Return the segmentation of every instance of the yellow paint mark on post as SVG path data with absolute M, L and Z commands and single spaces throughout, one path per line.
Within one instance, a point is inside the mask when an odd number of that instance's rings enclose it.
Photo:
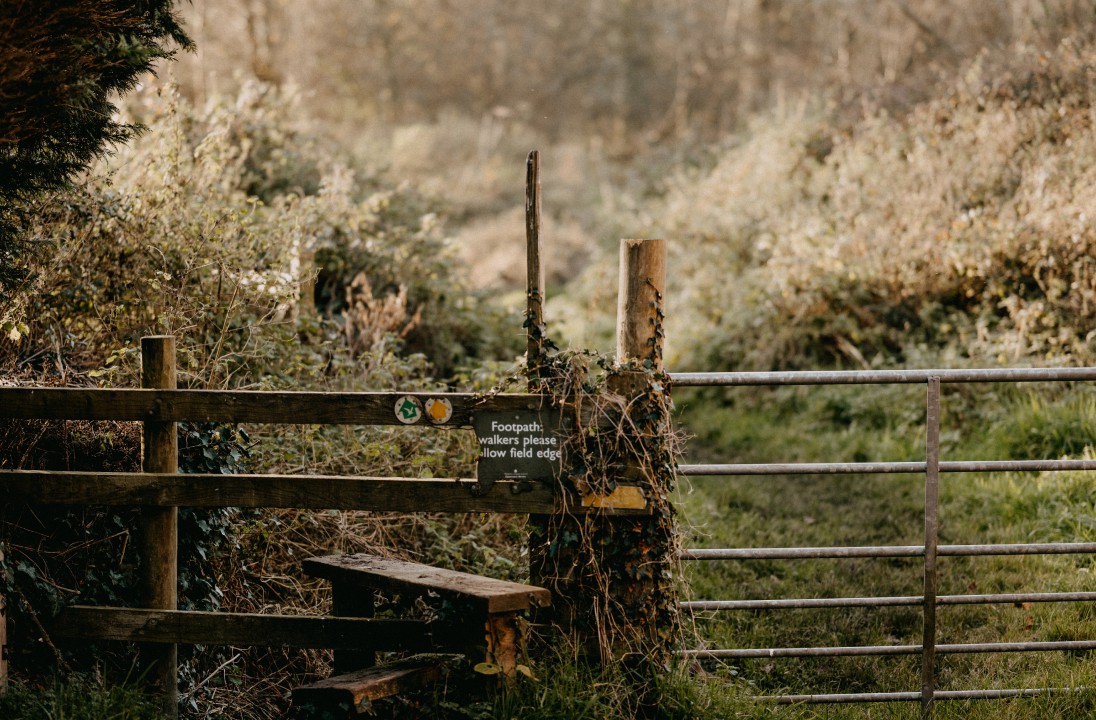
M 582 506 L 587 507 L 613 509 L 645 509 L 648 505 L 641 487 L 634 485 L 618 485 L 609 495 L 601 495 L 594 493 L 586 493 L 582 499 Z

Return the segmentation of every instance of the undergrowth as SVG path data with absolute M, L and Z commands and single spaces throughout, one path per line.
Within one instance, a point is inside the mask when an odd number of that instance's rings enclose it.
M 14 681 L 0 696 L 0 716 L 7 720 L 160 720 L 164 717 L 160 709 L 159 699 L 146 695 L 134 686 L 125 684 L 107 684 L 98 676 L 76 674 L 40 688 Z
M 252 82 L 239 95 L 192 108 L 169 87 L 149 86 L 128 109 L 150 129 L 131 146 L 99 164 L 80 186 L 58 196 L 36 223 L 41 252 L 33 259 L 34 277 L 1 312 L 0 368 L 8 385 L 139 386 L 138 339 L 145 334 L 176 334 L 180 388 L 438 391 L 458 382 L 470 389 L 493 380 L 495 357 L 513 358 L 514 341 L 497 333 L 495 313 L 464 286 L 445 235 L 439 205 L 407 186 L 387 187 L 338 161 L 321 139 L 306 135 L 294 118 L 294 100 L 276 89 Z M 367 550 L 520 580 L 526 573 L 521 553 L 522 521 L 505 516 L 227 511 L 180 513 L 180 602 L 183 609 L 324 614 L 330 610 L 329 590 L 300 576 L 303 557 Z M 0 532 L 6 554 L 0 585 L 11 599 L 13 673 L 37 682 L 59 668 L 86 667 L 91 647 L 75 654 L 52 640 L 44 628 L 62 605 L 77 600 L 118 606 L 131 603 L 137 558 L 129 542 L 135 511 L 98 508 L 59 510 L 1 505 Z M 470 431 L 422 433 L 402 428 L 181 426 L 181 469 L 186 472 L 275 472 L 438 477 L 472 476 L 476 447 Z M 183 711 L 197 717 L 230 712 L 248 720 L 283 716 L 289 688 L 329 672 L 330 652 L 196 647 L 181 654 Z M 140 433 L 137 423 L 11 423 L 0 426 L 0 462 L 5 468 L 138 470 Z M 103 644 L 110 668 L 126 667 L 133 648 Z M 479 367 L 466 373 L 461 368 L 474 356 Z

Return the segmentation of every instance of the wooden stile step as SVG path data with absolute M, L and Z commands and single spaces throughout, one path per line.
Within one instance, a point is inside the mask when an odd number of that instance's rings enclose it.
M 445 666 L 459 659 L 457 655 L 422 654 L 374 667 L 334 676 L 293 690 L 291 694 L 291 701 L 297 718 L 352 718 L 369 712 L 374 701 L 408 691 L 423 688 L 441 679 Z
M 406 561 L 379 557 L 367 554 L 350 554 L 306 559 L 303 564 L 304 570 L 310 575 L 330 580 L 339 592 L 341 588 L 374 589 L 399 593 L 435 594 L 441 598 L 487 615 L 522 611 L 551 605 L 551 593 L 546 589 L 529 585 L 483 577 Z

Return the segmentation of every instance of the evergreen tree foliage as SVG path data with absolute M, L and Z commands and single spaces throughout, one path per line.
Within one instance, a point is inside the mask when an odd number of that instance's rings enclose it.
M 142 73 L 149 71 L 157 60 L 173 56 L 170 42 L 187 49 L 191 44 L 172 11 L 173 0 L 35 0 L 0 2 L 0 298 L 25 274 L 20 254 L 25 242 L 20 230 L 30 202 L 43 193 L 61 187 L 111 146 L 129 139 L 137 128 L 117 120 L 113 95 L 132 89 Z

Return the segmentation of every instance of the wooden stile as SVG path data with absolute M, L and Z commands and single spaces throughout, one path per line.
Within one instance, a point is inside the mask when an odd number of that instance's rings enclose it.
M 423 688 L 441 679 L 445 666 L 457 660 L 459 656 L 430 654 L 415 656 L 386 663 L 381 667 L 370 668 L 338 675 L 292 690 L 292 705 L 303 718 L 354 718 L 371 712 L 373 701 L 392 696 L 405 691 Z
M 478 645 L 486 638 L 486 661 L 496 666 L 498 672 L 506 682 L 515 681 L 518 671 L 518 665 L 524 653 L 521 613 L 549 606 L 552 601 L 551 593 L 545 588 L 489 578 L 412 562 L 361 553 L 357 554 L 310 558 L 303 563 L 306 573 L 331 581 L 334 603 L 340 605 L 340 598 L 372 597 L 374 590 L 399 595 L 405 603 L 412 598 L 445 603 L 448 622 L 455 630 L 467 632 L 475 640 L 465 647 Z M 347 659 L 352 662 L 367 659 L 350 654 Z M 366 612 L 372 612 L 371 603 Z
M 415 593 L 433 596 L 482 614 L 514 612 L 550 605 L 551 593 L 543 588 L 485 577 L 416 563 L 364 554 L 352 554 L 306 559 L 302 565 L 308 574 L 331 581 L 336 587 L 391 591 L 402 594 Z
M 523 667 L 523 613 L 552 605 L 552 594 L 543 587 L 501 581 L 413 563 L 363 555 L 308 559 L 305 571 L 333 582 L 333 617 L 280 616 L 178 611 L 178 507 L 269 507 L 410 512 L 499 512 L 532 514 L 532 524 L 589 512 L 599 516 L 630 515 L 620 522 L 647 522 L 651 513 L 642 486 L 626 481 L 608 496 L 571 497 L 549 482 L 498 480 L 482 495 L 479 480 L 332 476 L 179 474 L 177 421 L 263 424 L 420 426 L 441 429 L 471 429 L 479 413 L 560 413 L 546 392 L 544 305 L 544 274 L 540 251 L 540 154 L 534 151 L 528 159 L 526 216 L 528 291 L 526 316 L 529 382 L 527 394 L 356 392 L 283 392 L 177 390 L 174 337 L 142 337 L 142 389 L 0 388 L 0 418 L 139 421 L 143 423 L 142 473 L 0 470 L 0 494 L 8 503 L 129 505 L 143 508 L 135 540 L 142 561 L 138 581 L 142 608 L 72 607 L 64 610 L 52 628 L 61 637 L 137 642 L 148 682 L 162 694 L 165 718 L 177 718 L 177 643 L 334 648 L 337 672 L 354 671 L 304 689 L 303 698 L 345 698 L 360 711 L 377 697 L 437 677 L 437 665 L 409 663 L 406 667 L 372 668 L 377 650 L 417 651 L 443 649 L 483 652 L 502 677 L 512 682 Z M 618 353 L 621 358 L 653 358 L 661 370 L 661 291 L 665 278 L 664 242 L 627 240 L 622 247 Z M 410 598 L 439 598 L 448 605 L 446 622 L 372 619 L 374 589 Z M 0 691 L 6 678 L 3 600 L 0 596 Z M 636 391 L 630 385 L 612 390 L 630 395 Z M 608 422 L 603 418 L 589 417 L 590 424 Z

